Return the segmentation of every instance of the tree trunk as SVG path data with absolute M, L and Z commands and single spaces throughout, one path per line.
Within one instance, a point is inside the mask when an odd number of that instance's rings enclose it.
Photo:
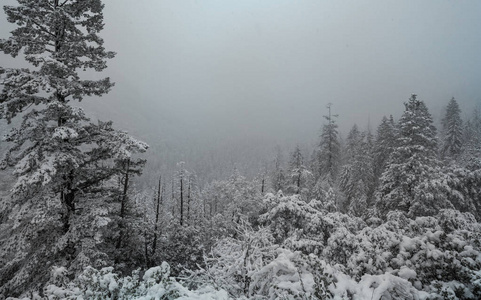
M 123 189 L 121 197 L 120 221 L 119 226 L 119 231 L 120 229 L 119 236 L 116 246 L 116 249 L 119 249 L 121 246 L 124 233 L 124 228 L 125 208 L 127 199 L 127 195 L 129 183 L 129 175 L 130 163 L 130 159 L 127 159 L 126 163 L 125 174 L 124 172 L 125 175 L 123 179 Z
M 301 173 L 299 172 L 297 180 L 297 194 L 300 194 L 300 187 L 301 177 Z
M 191 180 L 189 176 L 188 190 L 187 201 L 187 222 L 189 225 L 190 221 L 190 210 L 191 194 Z
M 154 255 L 156 251 L 158 232 L 157 234 L 158 228 L 159 214 L 160 208 L 162 201 L 161 182 L 161 177 L 159 178 L 158 189 L 157 197 L 156 216 L 154 230 L 154 238 L 152 248 L 152 255 Z
M 180 180 L 180 225 L 183 226 L 183 177 L 181 177 Z

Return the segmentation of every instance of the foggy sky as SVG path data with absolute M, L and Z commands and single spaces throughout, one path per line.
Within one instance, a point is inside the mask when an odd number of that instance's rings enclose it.
M 302 143 L 317 142 L 327 103 L 332 102 L 342 132 L 347 132 L 354 123 L 365 129 L 369 121 L 374 131 L 382 116 L 392 114 L 398 118 L 403 110 L 403 104 L 413 92 L 426 102 L 434 117 L 438 119 L 447 103 L 454 95 L 465 113 L 481 102 L 481 1 L 364 1 L 210 0 L 184 1 L 135 0 L 107 0 L 104 12 L 106 25 L 103 34 L 106 48 L 117 52 L 117 56 L 108 62 L 109 68 L 96 77 L 109 76 L 117 83 L 111 93 L 101 98 L 87 99 L 83 104 L 89 112 L 102 119 L 112 119 L 121 127 L 154 144 L 161 140 L 198 147 L 220 143 L 225 140 L 249 143 L 259 141 Z M 13 27 L 0 16 L 0 37 L 5 38 Z M 13 67 L 14 62 L 4 55 L 0 55 L 0 64 Z M 1 4 L 13 4 L 14 0 L 4 0 Z

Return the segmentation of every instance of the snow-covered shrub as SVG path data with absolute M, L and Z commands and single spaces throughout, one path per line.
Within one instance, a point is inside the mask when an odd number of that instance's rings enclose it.
M 315 214 L 317 210 L 301 199 L 299 195 L 284 196 L 280 191 L 277 195 L 267 194 L 264 199 L 264 203 L 267 208 L 267 212 L 259 217 L 261 224 L 268 225 L 277 243 L 281 243 L 288 237 L 293 235 L 296 231 L 301 230 L 307 226 L 310 215 Z
M 234 296 L 248 295 L 253 275 L 275 258 L 276 254 L 275 250 L 278 246 L 273 243 L 273 238 L 269 230 L 265 228 L 261 228 L 255 231 L 244 223 L 238 230 L 238 239 L 228 237 L 220 240 L 215 244 L 209 256 L 205 258 L 207 267 L 203 273 L 202 271 L 203 282 L 214 282 L 216 286 L 220 286 Z
M 323 208 L 322 203 L 317 200 L 312 200 L 308 203 L 300 199 L 298 195 L 287 196 L 267 194 L 264 200 L 268 209 L 266 213 L 260 216 L 261 222 L 269 227 L 277 243 L 282 243 L 283 246 L 295 251 L 301 251 L 305 254 L 313 254 L 320 255 L 327 244 L 330 237 L 337 231 L 344 231 L 348 233 L 356 233 L 367 225 L 359 218 L 353 217 L 337 212 L 329 212 Z
M 350 233 L 341 227 L 331 236 L 323 253 L 328 262 L 332 264 L 339 264 L 342 270 L 358 281 L 366 275 L 381 275 L 387 272 L 409 281 L 414 287 L 431 292 L 435 295 L 453 293 L 457 298 L 451 299 L 478 299 L 481 295 L 481 290 L 479 272 L 481 268 L 481 247 L 480 242 L 481 232 L 479 224 L 475 222 L 471 214 L 463 213 L 453 210 L 444 210 L 434 217 L 420 217 L 415 220 L 407 218 L 404 213 L 396 212 L 389 213 L 387 222 L 375 228 L 367 227 L 355 234 Z
M 252 281 L 249 290 L 249 295 L 255 295 L 260 298 L 265 299 L 329 299 L 333 296 L 329 288 L 332 283 L 332 276 L 324 271 L 325 263 L 314 255 L 307 256 L 298 251 L 294 252 L 287 249 L 279 248 L 276 249 L 277 257 L 252 275 Z
M 158 252 L 161 259 L 168 262 L 172 267 L 172 271 L 174 275 L 177 275 L 185 268 L 193 270 L 203 265 L 203 256 L 209 241 L 206 238 L 206 232 L 201 227 L 193 226 L 180 226 L 176 224 L 171 224 L 161 239 Z
M 205 286 L 202 290 L 194 291 L 189 290 L 170 276 L 170 266 L 164 262 L 159 266 L 148 269 L 141 278 L 138 270 L 133 272 L 132 276 L 120 277 L 115 273 L 111 267 L 99 270 L 89 267 L 75 280 L 59 286 L 51 284 L 44 289 L 45 298 L 50 300 L 63 299 L 112 299 L 125 300 L 136 299 L 140 300 L 159 299 L 228 299 L 226 292 L 216 290 L 210 286 Z
M 328 298 L 332 295 L 328 288 L 332 281 L 332 277 L 324 272 L 325 262 L 314 255 L 306 255 L 300 252 L 282 248 L 275 244 L 269 228 L 262 228 L 254 230 L 245 224 L 239 227 L 238 239 L 230 238 L 230 237 L 219 240 L 213 248 L 210 256 L 206 258 L 206 269 L 196 273 L 197 278 L 189 280 L 204 284 L 209 284 L 213 282 L 215 286 L 227 290 L 233 298 L 246 297 L 250 299 L 291 299 L 295 298 L 306 299 L 318 299 L 316 295 Z

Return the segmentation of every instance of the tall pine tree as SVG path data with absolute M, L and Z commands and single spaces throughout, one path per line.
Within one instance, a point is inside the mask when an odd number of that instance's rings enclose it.
M 33 288 L 32 284 L 44 284 L 49 278 L 48 269 L 54 265 L 66 267 L 69 271 L 76 272 L 85 265 L 102 266 L 109 263 L 109 256 L 102 249 L 105 241 L 103 231 L 111 221 L 110 215 L 113 210 L 108 201 L 119 201 L 119 191 L 113 181 L 126 172 L 122 162 L 130 161 L 132 165 L 141 166 L 142 162 L 135 159 L 132 155 L 146 150 L 147 145 L 132 138 L 125 133 L 113 130 L 111 122 L 90 123 L 82 109 L 71 105 L 73 100 L 82 100 L 85 96 L 102 95 L 108 92 L 113 85 L 108 78 L 97 80 L 81 79 L 81 71 L 88 70 L 101 71 L 106 68 L 106 60 L 114 57 L 114 53 L 105 50 L 99 32 L 104 28 L 101 0 L 54 0 L 50 1 L 18 0 L 18 5 L 3 7 L 9 22 L 16 25 L 9 38 L 0 40 L 0 50 L 13 57 L 22 54 L 27 62 L 33 65 L 33 69 L 10 69 L 0 68 L 0 83 L 3 87 L 0 97 L 0 117 L 9 121 L 18 116 L 23 116 L 22 124 L 7 135 L 7 139 L 12 145 L 1 164 L 2 168 L 13 167 L 17 179 L 13 189 L 13 195 L 6 208 L 17 224 L 11 228 L 11 237 L 1 242 L 6 248 L 1 261 L 8 261 L 0 270 L 0 294 L 14 296 Z M 12 251 L 12 246 L 21 247 L 22 251 Z
M 321 139 L 317 153 L 317 177 L 323 180 L 327 180 L 334 184 L 337 178 L 340 160 L 340 143 L 338 133 L 338 126 L 334 119 L 338 116 L 331 113 L 332 104 L 329 103 L 327 107 L 328 109 L 328 115 L 324 116 L 327 121 L 322 130 Z
M 346 211 L 353 215 L 361 216 L 366 210 L 371 197 L 371 187 L 373 180 L 372 159 L 368 137 L 368 134 L 359 131 L 355 124 L 349 133 L 346 142 L 346 148 L 345 152 L 346 162 L 342 169 L 340 176 L 339 185 L 340 189 L 346 197 L 346 202 L 344 205 Z
M 303 191 L 307 186 L 312 174 L 307 168 L 304 164 L 304 158 L 298 145 L 295 149 L 291 155 L 291 159 L 289 165 L 289 181 L 288 191 L 294 194 L 304 195 L 306 191 Z
M 377 183 L 379 178 L 386 168 L 386 164 L 393 150 L 395 145 L 396 135 L 395 125 L 392 114 L 389 119 L 384 116 L 377 130 L 376 140 L 375 140 L 373 152 L 373 169 L 375 178 Z
M 433 125 L 432 118 L 425 104 L 413 94 L 405 104 L 405 110 L 398 124 L 398 133 L 395 146 L 388 162 L 387 167 L 381 178 L 376 206 L 381 216 L 386 216 L 390 210 L 401 210 L 412 216 L 435 214 L 441 208 L 452 207 L 442 194 L 441 183 L 435 179 L 440 176 L 439 162 L 437 158 L 437 148 L 436 129 Z
M 463 145 L 463 123 L 460 114 L 461 112 L 458 104 L 454 97 L 453 97 L 448 104 L 446 108 L 446 112 L 445 116 L 442 121 L 443 135 L 443 142 L 441 152 L 443 158 L 457 159 L 461 153 Z

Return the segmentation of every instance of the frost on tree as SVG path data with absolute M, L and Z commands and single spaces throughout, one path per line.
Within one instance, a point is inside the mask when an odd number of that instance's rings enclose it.
M 374 177 L 372 165 L 371 147 L 368 138 L 368 134 L 359 131 L 355 124 L 347 137 L 347 143 L 345 152 L 346 162 L 341 171 L 339 181 L 340 188 L 346 197 L 345 208 L 351 215 L 360 216 L 364 214 L 367 208 L 371 195 L 371 186 L 374 181 Z
M 303 196 L 308 193 L 307 186 L 311 178 L 312 174 L 307 168 L 304 164 L 304 158 L 298 145 L 295 149 L 291 155 L 291 159 L 289 163 L 289 179 L 288 192 L 295 194 L 298 194 Z
M 382 175 L 378 194 L 377 209 L 382 216 L 386 216 L 389 211 L 397 209 L 406 212 L 411 216 L 436 214 L 440 208 L 451 208 L 452 206 L 446 199 L 442 192 L 445 187 L 443 182 L 439 178 L 440 170 L 437 158 L 437 149 L 436 130 L 432 123 L 432 119 L 423 101 L 418 100 L 416 94 L 412 96 L 405 104 L 405 110 L 398 124 L 398 133 L 395 147 L 388 162 L 388 166 Z
M 332 104 L 329 103 L 327 107 L 329 112 L 327 116 L 323 116 L 328 122 L 323 127 L 319 146 L 316 152 L 316 179 L 319 181 L 328 181 L 332 186 L 336 180 L 339 167 L 340 153 L 340 144 L 338 136 L 338 126 L 335 121 L 335 119 L 338 115 L 331 114 L 331 108 Z
M 13 200 L 7 205 L 13 219 L 17 220 L 10 239 L 3 242 L 7 245 L 21 243 L 23 251 L 1 253 L 10 258 L 0 271 L 1 294 L 14 294 L 27 288 L 24 284 L 39 284 L 48 279 L 35 264 L 43 264 L 43 270 L 53 263 L 70 266 L 76 264 L 81 265 L 108 259 L 95 249 L 102 240 L 101 230 L 110 220 L 107 216 L 110 210 L 104 201 L 117 197 L 116 188 L 112 181 L 126 173 L 125 162 L 131 161 L 130 166 L 141 167 L 143 163 L 135 158 L 135 154 L 147 150 L 147 145 L 113 129 L 111 122 L 90 123 L 82 109 L 71 105 L 72 100 L 80 101 L 86 96 L 100 96 L 108 92 L 113 85 L 108 78 L 100 80 L 90 80 L 81 78 L 82 71 L 90 70 L 101 71 L 106 68 L 106 60 L 114 57 L 114 53 L 105 50 L 99 34 L 103 27 L 102 2 L 98 0 L 64 1 L 55 0 L 49 1 L 19 0 L 17 5 L 3 7 L 9 22 L 16 25 L 9 38 L 0 40 L 0 50 L 14 57 L 20 54 L 32 65 L 33 69 L 10 69 L 0 68 L 0 84 L 3 88 L 0 97 L 0 118 L 10 121 L 16 117 L 23 117 L 21 125 L 10 132 L 6 138 L 12 145 L 1 164 L 3 168 L 12 168 L 17 179 L 13 189 Z M 92 224 L 88 229 L 85 224 Z
M 457 102 L 454 97 L 450 101 L 447 107 L 445 116 L 442 121 L 443 135 L 443 142 L 441 152 L 443 157 L 455 159 L 461 154 L 463 143 L 462 139 L 463 131 L 463 124 L 460 115 L 461 112 Z
M 76 170 L 89 163 L 88 155 L 80 150 L 81 145 L 95 143 L 95 139 L 101 135 L 102 126 L 86 125 L 87 119 L 81 109 L 70 106 L 69 102 L 73 99 L 80 100 L 85 96 L 106 94 L 113 85 L 108 78 L 98 81 L 82 80 L 77 72 L 88 69 L 102 71 L 106 66 L 106 59 L 114 57 L 114 53 L 106 51 L 103 47 L 103 40 L 97 35 L 103 28 L 102 5 L 100 1 L 19 1 L 19 6 L 4 6 L 8 21 L 17 25 L 10 38 L 0 41 L 0 50 L 14 57 L 21 53 L 25 54 L 25 59 L 36 67 L 31 70 L 27 69 L 2 69 L 1 82 L 3 86 L 0 117 L 10 120 L 26 110 L 34 103 L 38 106 L 24 114 L 21 127 L 12 131 L 6 139 L 14 144 L 3 163 L 3 166 L 14 166 L 18 179 L 15 189 L 15 193 L 26 192 L 52 182 L 68 212 L 72 213 L 74 193 L 73 180 Z
M 481 112 L 479 109 L 475 109 L 473 113 L 471 118 L 467 121 L 464 127 L 463 134 L 463 142 L 464 150 L 461 159 L 462 165 L 466 167 L 471 170 L 481 170 Z
M 378 179 L 384 171 L 387 163 L 395 145 L 396 132 L 395 131 L 395 125 L 392 114 L 389 119 L 384 116 L 377 130 L 377 134 L 373 149 L 373 170 L 376 182 L 375 183 L 377 184 Z
M 113 85 L 108 78 L 96 81 L 81 79 L 78 72 L 83 70 L 92 69 L 96 71 L 101 71 L 106 68 L 106 59 L 114 58 L 114 52 L 106 51 L 103 47 L 103 41 L 98 34 L 103 28 L 103 17 L 102 13 L 103 5 L 100 0 L 70 1 L 47 1 L 23 0 L 16 6 L 5 6 L 4 9 L 9 22 L 17 25 L 16 29 L 12 31 L 10 38 L 0 40 L 0 50 L 15 57 L 19 54 L 24 54 L 25 59 L 35 67 L 33 70 L 25 69 L 1 69 L 3 86 L 1 116 L 9 121 L 31 104 L 46 104 L 59 101 L 60 114 L 55 116 L 59 126 L 63 125 L 69 118 L 68 112 L 60 111 L 71 99 L 82 100 L 84 96 L 106 94 Z M 56 111 L 48 108 L 44 112 Z

